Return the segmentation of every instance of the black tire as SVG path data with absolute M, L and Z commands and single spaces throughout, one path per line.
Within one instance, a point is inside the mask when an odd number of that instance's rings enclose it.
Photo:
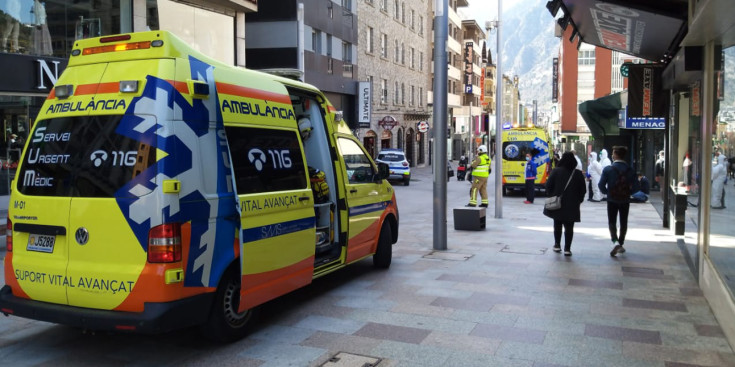
M 507 196 L 507 190 L 505 186 L 502 186 L 502 196 L 505 196 L 503 197 Z
M 239 267 L 231 267 L 223 276 L 217 289 L 213 303 L 207 323 L 202 326 L 201 330 L 204 336 L 214 341 L 227 342 L 238 340 L 245 336 L 248 329 L 247 327 L 254 318 L 255 310 L 251 309 L 241 313 L 236 312 L 239 306 L 241 280 L 240 278 Z
M 373 256 L 373 267 L 381 269 L 386 269 L 390 267 L 392 259 L 392 232 L 389 223 L 384 222 L 380 233 L 378 242 L 376 252 Z

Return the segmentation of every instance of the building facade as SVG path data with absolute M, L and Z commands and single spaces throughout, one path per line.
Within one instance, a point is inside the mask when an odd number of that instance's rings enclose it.
M 429 164 L 430 135 L 429 124 L 431 113 L 427 96 L 431 84 L 430 41 L 431 36 L 432 5 L 430 0 L 373 0 L 358 2 L 359 21 L 358 26 L 360 37 L 358 45 L 358 59 L 360 66 L 358 78 L 366 90 L 361 91 L 367 100 L 361 101 L 371 112 L 358 118 L 359 124 L 357 134 L 370 154 L 374 156 L 383 148 L 395 148 L 403 150 L 410 166 L 424 166 Z

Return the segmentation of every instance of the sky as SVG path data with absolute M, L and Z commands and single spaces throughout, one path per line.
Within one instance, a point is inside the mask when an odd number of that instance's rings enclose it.
M 486 21 L 496 20 L 497 18 L 498 0 L 468 0 L 470 6 L 463 8 L 459 8 L 458 12 L 463 19 L 475 19 L 480 26 L 484 27 Z M 519 0 L 502 0 L 503 11 L 506 12 L 519 3 Z

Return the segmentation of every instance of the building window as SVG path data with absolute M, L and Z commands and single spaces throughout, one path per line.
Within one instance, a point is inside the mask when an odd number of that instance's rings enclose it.
M 352 11 L 352 0 L 342 0 L 342 4 L 341 4 L 344 9 L 350 12 Z M 368 0 L 365 2 L 369 3 L 372 2 Z
M 352 46 L 350 43 L 346 42 L 343 41 L 342 46 L 342 58 L 345 64 L 352 64 Z
M 381 89 L 380 98 L 380 103 L 383 104 L 387 104 L 388 95 L 387 86 L 387 79 L 381 79 L 381 86 L 380 91 Z
M 332 35 L 328 34 L 327 33 L 326 40 L 326 56 L 331 57 L 332 55 Z
M 401 7 L 401 22 L 404 24 L 406 24 L 405 15 L 406 15 L 405 10 L 405 2 L 402 2 Z
M 366 43 L 367 52 L 369 53 L 373 53 L 374 52 L 373 41 L 373 29 L 372 27 L 368 27 L 368 29 L 366 33 L 367 38 Z
M 401 64 L 404 65 L 405 65 L 405 46 L 402 42 L 401 44 Z
M 387 6 L 388 0 L 380 0 L 380 10 L 387 12 Z
M 423 107 L 423 88 L 421 87 L 419 87 L 418 102 L 419 106 Z
M 393 104 L 398 106 L 400 98 L 400 93 L 399 84 L 397 80 L 394 84 L 394 100 Z
M 394 43 L 395 45 L 394 63 L 398 63 L 400 59 L 399 41 L 396 39 Z
M 381 57 L 386 58 L 388 57 L 387 52 L 387 35 L 385 34 L 381 34 Z
M 595 65 L 595 50 L 583 50 L 578 52 L 578 64 L 581 65 Z
M 409 102 L 410 106 L 414 106 L 415 98 L 415 86 L 411 85 L 410 89 L 411 91 L 410 98 Z
M 413 9 L 411 9 L 410 14 L 410 28 L 412 31 L 415 30 L 415 13 Z
M 400 102 L 401 100 L 401 105 L 405 105 L 405 84 L 403 83 L 401 83 L 401 90 L 400 88 L 401 93 L 401 97 Z
M 418 30 L 419 35 L 423 35 L 424 25 L 423 16 L 419 15 L 419 32 Z
M 312 30 L 312 44 L 313 50 L 316 54 L 320 54 L 322 53 L 321 40 L 321 32 L 317 30 Z
M 422 71 L 423 71 L 424 61 L 424 55 L 422 51 L 420 51 L 419 54 L 419 70 Z
M 410 49 L 410 68 L 413 69 L 415 68 L 415 50 L 412 46 Z
M 400 10 L 399 1 L 397 0 L 395 2 L 395 8 L 394 19 L 398 20 L 399 18 L 400 20 Z

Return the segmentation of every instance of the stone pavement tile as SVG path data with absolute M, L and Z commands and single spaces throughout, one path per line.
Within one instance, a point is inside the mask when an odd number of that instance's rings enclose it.
M 621 270 L 622 270 L 624 274 L 625 272 L 636 273 L 657 274 L 663 275 L 665 273 L 662 269 L 647 267 L 626 266 L 622 266 Z
M 719 325 L 694 325 L 698 335 L 703 336 L 717 337 L 724 338 L 725 336 L 722 330 Z
M 275 342 L 263 342 L 254 345 L 237 354 L 242 357 L 265 361 L 260 367 L 306 366 L 307 366 L 314 360 L 327 353 L 326 349 Z
M 386 291 L 382 297 L 381 295 L 381 299 L 392 301 L 397 304 L 404 303 L 420 304 L 428 306 L 438 297 L 433 295 L 421 295 L 411 292 L 390 291 Z
M 297 328 L 310 329 L 314 330 L 347 334 L 351 334 L 358 330 L 365 325 L 365 323 L 352 320 L 348 320 L 322 316 L 312 315 L 306 317 L 302 320 L 293 326 Z
M 502 342 L 499 340 L 487 339 L 487 338 L 469 335 L 464 335 L 434 331 L 425 339 L 420 344 L 433 346 L 442 347 L 459 351 L 467 351 L 476 353 L 493 355 Z
M 593 314 L 621 317 L 628 317 L 642 319 L 673 319 L 677 317 L 678 314 L 680 316 L 685 315 L 679 312 L 662 311 L 643 308 L 638 308 L 624 307 L 620 305 L 602 304 L 590 304 L 590 312 Z
M 534 362 L 533 367 L 567 367 L 566 365 L 562 365 L 549 363 L 545 362 Z
M 441 318 L 445 317 L 454 311 L 453 308 L 436 306 L 428 304 L 416 303 L 410 301 L 398 303 L 388 311 L 397 313 L 410 314 Z
M 429 330 L 402 326 L 374 323 L 368 323 L 361 328 L 353 333 L 352 335 L 384 340 L 390 340 L 407 343 L 419 344 L 432 332 Z
M 555 294 L 553 296 L 543 295 L 532 297 L 529 306 L 537 307 L 554 308 L 562 309 L 568 312 L 584 312 L 582 313 L 590 312 L 592 305 L 588 303 L 583 303 L 570 301 L 559 295 Z
M 599 367 L 662 367 L 662 361 L 631 357 L 618 353 L 613 354 L 597 353 L 580 352 L 579 355 L 580 362 L 577 366 L 584 367 L 592 366 Z
M 318 331 L 300 343 L 300 345 L 329 350 L 333 354 L 342 351 L 362 355 L 371 356 L 371 351 L 382 341 L 373 338 L 351 335 L 346 335 L 342 333 L 335 333 Z
M 491 308 L 491 313 L 513 315 L 517 317 L 554 317 L 558 314 L 568 314 L 569 310 L 559 307 L 543 307 L 535 305 L 524 306 L 497 304 Z M 577 311 L 575 314 L 579 314 Z
M 527 305 L 530 303 L 531 297 L 521 294 L 511 292 L 501 293 L 494 293 L 476 292 L 469 297 L 468 301 L 475 302 L 480 302 L 485 303 L 489 305 L 501 304 L 520 305 Z
M 664 365 L 666 367 L 709 367 L 707 366 L 697 365 L 685 363 L 671 362 L 666 361 Z
M 695 297 L 700 297 L 704 298 L 703 292 L 700 288 L 686 287 L 680 287 L 679 290 L 680 291 L 682 295 L 686 296 Z
M 543 344 L 547 332 L 543 331 L 507 326 L 479 323 L 472 331 L 470 335 L 506 341 L 511 341 L 524 343 Z
M 484 284 L 492 282 L 494 279 L 482 276 L 474 276 L 470 274 L 458 274 L 446 273 L 441 275 L 435 279 L 440 280 L 451 281 L 459 283 L 463 283 Z
M 473 292 L 455 289 L 441 287 L 437 288 L 427 284 L 424 288 L 418 290 L 416 293 L 420 295 L 434 296 L 438 297 L 451 298 L 457 299 L 464 300 L 472 296 Z
M 396 303 L 393 301 L 382 299 L 377 299 L 358 297 L 351 297 L 349 298 L 345 298 L 337 302 L 336 306 L 351 308 L 362 308 L 384 310 L 390 310 Z
M 575 366 L 580 364 L 579 353 L 571 347 L 550 347 L 541 345 L 510 341 L 504 341 L 496 352 L 496 356 L 514 359 L 528 360 L 563 365 Z
M 315 330 L 296 327 L 292 327 L 279 325 L 267 325 L 263 328 L 252 333 L 248 338 L 263 340 L 276 343 L 297 344 L 309 337 Z
M 572 286 L 576 286 L 598 288 L 603 288 L 616 289 L 623 290 L 623 282 L 600 281 L 579 279 L 569 279 L 568 285 Z
M 570 334 L 576 334 L 583 335 L 585 330 L 585 324 L 578 322 L 573 319 L 568 319 L 564 320 L 560 319 L 555 319 L 532 317 L 523 317 L 518 319 L 514 327 L 529 329 L 534 330 L 549 331 L 564 332 Z
M 436 297 L 438 298 L 431 303 L 432 306 L 443 307 L 454 309 L 459 309 L 482 312 L 488 312 L 493 305 L 492 303 L 488 303 L 480 300 L 470 298 L 466 299 L 461 299 L 445 297 Z
M 636 299 L 624 298 L 622 304 L 623 307 L 637 308 L 641 308 L 657 310 L 671 311 L 684 312 L 688 312 L 686 305 L 680 302 L 671 302 L 653 301 Z
M 355 309 L 350 316 L 351 319 L 368 322 L 400 326 L 413 327 L 434 331 L 435 330 L 460 334 L 468 334 L 475 327 L 475 323 L 445 318 L 440 318 L 384 311 L 363 309 Z
M 640 343 L 656 344 L 658 345 L 662 344 L 660 333 L 657 331 L 653 331 L 629 328 L 591 324 L 586 324 L 584 335 L 589 336 L 625 341 L 634 341 Z
M 658 346 L 629 342 L 623 342 L 623 354 L 630 357 L 649 360 L 685 363 L 707 366 L 731 366 L 735 365 L 735 360 L 732 353 L 723 353 L 685 348 L 665 346 Z
M 629 277 L 642 278 L 659 280 L 664 281 L 669 281 L 673 283 L 675 280 L 674 276 L 668 275 L 657 274 L 647 273 L 642 273 L 626 272 L 622 274 L 626 277 Z
M 524 358 L 508 358 L 471 352 L 454 351 L 449 356 L 445 363 L 445 367 L 477 367 L 500 366 L 527 367 L 532 367 L 534 362 L 531 360 Z
M 623 317 L 606 315 L 592 314 L 567 314 L 565 315 L 557 315 L 555 319 L 569 320 L 581 323 L 608 326 L 624 327 L 644 330 L 664 332 L 679 335 L 698 336 L 691 322 L 682 322 L 678 320 L 668 319 L 653 319 L 621 316 Z
M 435 346 L 421 345 L 398 342 L 390 340 L 384 340 L 376 347 L 371 351 L 369 355 L 380 358 L 388 358 L 395 361 L 393 365 L 402 366 L 443 367 L 447 365 L 447 361 L 454 350 Z
M 493 279 L 490 283 L 477 284 L 473 283 L 456 283 L 455 289 L 459 290 L 463 290 L 473 292 L 503 293 L 509 292 L 509 285 L 498 282 L 497 283 L 497 279 Z
M 662 333 L 662 337 L 663 345 L 673 347 L 688 349 L 693 349 L 703 351 L 707 350 L 725 353 L 733 353 L 733 351 L 726 339 L 719 337 L 694 336 L 673 334 L 667 333 Z
M 513 314 L 505 312 L 498 312 L 491 310 L 488 312 L 480 312 L 469 310 L 456 309 L 450 317 L 455 320 L 468 321 L 476 324 L 481 323 L 499 325 L 512 327 L 515 324 L 519 317 Z

